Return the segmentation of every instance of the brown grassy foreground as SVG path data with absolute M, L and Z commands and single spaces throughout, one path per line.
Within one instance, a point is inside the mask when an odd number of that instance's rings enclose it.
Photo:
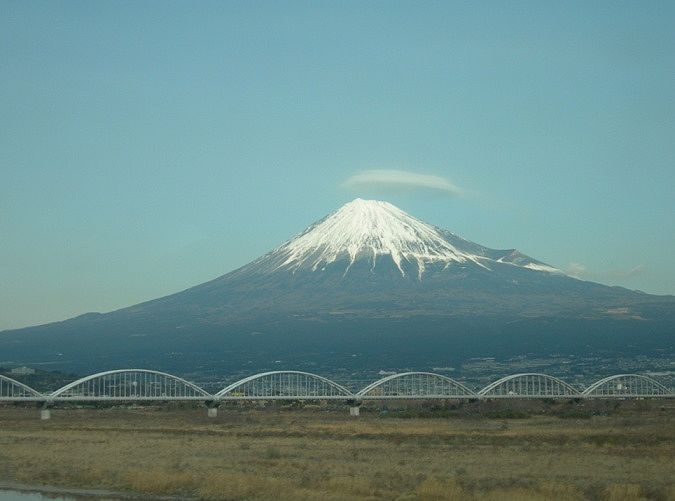
M 633 500 L 640 499 L 675 500 L 675 401 L 629 404 L 606 415 L 589 416 L 583 412 L 524 416 L 528 414 L 503 408 L 476 415 L 437 413 L 443 417 L 415 417 L 415 409 L 383 416 L 374 409 L 355 419 L 348 417 L 346 407 L 330 410 L 318 408 L 288 409 L 221 408 L 217 419 L 208 419 L 204 408 L 152 407 L 132 409 L 55 409 L 51 421 L 39 422 L 35 408 L 0 407 L 0 480 L 77 487 L 103 488 L 207 499 L 312 499 L 329 500 L 362 499 L 410 500 L 471 499 L 504 500 Z

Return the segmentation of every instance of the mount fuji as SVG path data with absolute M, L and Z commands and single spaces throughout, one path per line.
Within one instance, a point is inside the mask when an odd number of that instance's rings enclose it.
M 57 366 L 87 370 L 133 365 L 185 371 L 214 367 L 225 370 L 263 369 L 278 361 L 293 367 L 330 366 L 414 366 L 452 363 L 472 357 L 511 356 L 521 354 L 602 354 L 612 356 L 647 354 L 664 349 L 672 351 L 675 328 L 675 297 L 652 295 L 575 279 L 552 266 L 513 249 L 496 250 L 468 241 L 446 230 L 424 223 L 387 202 L 355 199 L 265 255 L 236 270 L 185 291 L 105 314 L 91 313 L 62 322 L 0 333 L 0 361 L 53 363 Z

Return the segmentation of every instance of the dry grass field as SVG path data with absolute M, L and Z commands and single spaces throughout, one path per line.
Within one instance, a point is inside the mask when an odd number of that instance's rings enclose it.
M 221 408 L 217 419 L 207 419 L 204 407 L 159 407 L 88 409 L 54 409 L 51 421 L 40 422 L 36 408 L 0 406 L 0 480 L 34 484 L 98 488 L 201 499 L 384 500 L 609 500 L 675 500 L 675 401 L 649 402 L 627 402 L 609 410 L 559 406 L 555 411 L 513 409 L 504 405 L 480 411 L 422 411 L 416 408 L 381 413 L 377 407 L 363 408 L 361 417 L 349 418 L 346 408 L 305 407 L 301 408 Z

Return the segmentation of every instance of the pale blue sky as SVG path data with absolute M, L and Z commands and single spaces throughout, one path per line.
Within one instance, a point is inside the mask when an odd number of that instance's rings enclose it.
M 384 2 L 198 2 L 0 1 L 0 329 L 58 320 L 88 311 L 106 311 L 171 293 L 221 275 L 257 257 L 356 196 L 384 198 L 420 218 L 492 248 L 515 247 L 536 258 L 594 280 L 657 293 L 675 293 L 675 33 L 675 2 Z M 425 188 L 397 190 L 343 184 L 349 177 L 367 169 L 395 169 L 442 177 L 462 190 L 463 196 L 442 195 Z

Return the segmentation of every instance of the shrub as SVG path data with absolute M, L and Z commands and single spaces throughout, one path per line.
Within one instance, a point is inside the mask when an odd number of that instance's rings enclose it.
M 611 484 L 605 488 L 603 499 L 606 501 L 637 501 L 643 499 L 641 486 L 636 484 Z
M 254 475 L 234 474 L 224 475 L 216 474 L 205 478 L 201 483 L 198 489 L 198 493 L 201 498 L 208 500 L 232 500 L 255 499 L 291 499 L 293 496 L 293 487 L 289 482 L 277 479 L 263 477 L 259 475 Z
M 128 472 L 126 476 L 127 481 L 132 489 L 141 492 L 170 494 L 185 493 L 193 491 L 196 487 L 197 483 L 192 475 L 176 471 L 170 471 L 155 469 L 153 470 L 140 470 Z
M 268 459 L 278 459 L 282 458 L 282 454 L 280 450 L 274 447 L 270 446 L 268 446 L 265 451 L 265 458 Z
M 450 501 L 459 501 L 467 499 L 468 495 L 454 476 L 446 479 L 440 480 L 436 478 L 428 478 L 418 485 L 415 491 L 416 494 L 421 501 L 433 501 L 437 500 Z

